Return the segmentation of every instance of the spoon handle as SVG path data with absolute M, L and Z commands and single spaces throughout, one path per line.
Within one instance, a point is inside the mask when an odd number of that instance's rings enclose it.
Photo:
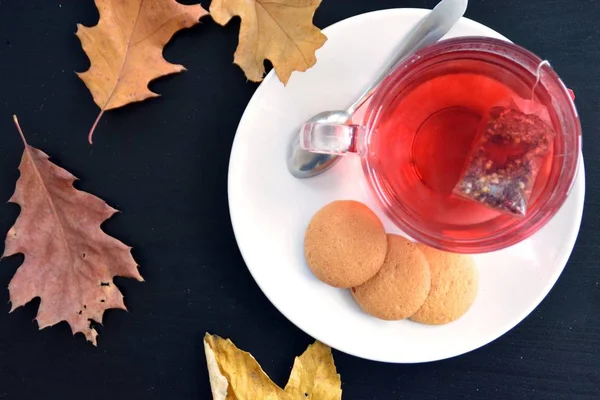
M 468 4 L 468 0 L 441 0 L 436 6 L 410 33 L 408 38 L 400 42 L 398 46 L 392 51 L 393 58 L 389 62 L 382 70 L 375 80 L 347 110 L 349 114 L 353 114 L 371 95 L 384 79 L 402 62 L 417 51 L 440 40 L 460 19 L 464 14 Z

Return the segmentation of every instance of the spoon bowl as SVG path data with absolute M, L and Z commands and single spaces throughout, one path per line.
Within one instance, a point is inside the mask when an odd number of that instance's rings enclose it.
M 318 154 L 302 149 L 300 142 L 300 134 L 294 134 L 289 144 L 287 157 L 288 169 L 293 176 L 300 179 L 309 178 L 320 174 L 326 171 L 335 165 L 339 158 L 338 156 L 330 154 Z M 345 124 L 351 119 L 352 115 L 346 110 L 340 110 L 336 111 L 325 111 L 318 114 L 309 119 L 306 123 L 316 123 Z

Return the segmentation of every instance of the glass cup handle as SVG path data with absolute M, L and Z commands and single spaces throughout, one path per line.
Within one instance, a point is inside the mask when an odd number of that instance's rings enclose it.
M 349 125 L 325 123 L 307 123 L 302 126 L 300 133 L 300 144 L 303 149 L 313 153 L 341 155 L 358 152 L 358 147 L 359 139 L 364 131 L 364 127 L 357 125 Z

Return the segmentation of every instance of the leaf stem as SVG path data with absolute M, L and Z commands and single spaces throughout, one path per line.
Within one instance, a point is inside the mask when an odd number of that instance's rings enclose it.
M 20 126 L 18 119 L 16 115 L 13 115 L 13 120 L 19 133 L 22 140 L 26 148 L 28 145 L 28 144 L 25 137 L 23 132 Z
M 93 134 L 98 124 L 104 113 L 105 109 L 102 109 L 95 121 L 88 135 L 88 140 L 90 145 L 94 144 L 93 143 L 93 139 L 92 141 Z

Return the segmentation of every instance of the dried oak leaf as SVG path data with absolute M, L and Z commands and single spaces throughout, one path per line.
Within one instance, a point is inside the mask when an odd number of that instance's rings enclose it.
M 91 325 L 92 320 L 101 324 L 104 311 L 113 308 L 126 310 L 123 300 L 123 296 L 113 282 L 115 276 L 128 277 L 143 281 L 129 247 L 102 231 L 100 225 L 117 211 L 95 196 L 75 189 L 72 185 L 76 179 L 72 174 L 50 162 L 47 155 L 27 143 L 15 117 L 14 118 L 25 146 L 19 169 L 21 173 L 10 201 L 21 206 L 21 213 L 7 235 L 3 257 L 20 253 L 24 254 L 24 261 L 9 284 L 10 300 L 12 304 L 11 312 L 36 297 L 42 298 L 36 318 L 40 330 L 66 320 L 74 333 L 80 332 L 96 346 L 97 331 Z
M 100 16 L 98 24 L 92 27 L 85 27 L 78 23 L 77 35 L 85 52 L 89 58 L 91 65 L 88 71 L 78 74 L 92 94 L 94 100 L 101 110 L 89 134 L 90 144 L 96 126 L 105 111 L 117 108 L 133 102 L 159 96 L 148 89 L 149 82 L 157 78 L 185 70 L 184 66 L 168 63 L 163 56 L 163 48 L 177 31 L 199 23 L 200 18 L 208 14 L 200 5 L 182 5 L 173 0 L 95 0 Z
M 279 400 L 341 400 L 341 380 L 336 370 L 330 348 L 318 341 L 311 345 L 301 356 L 296 358 L 289 380 L 284 391 L 271 381 L 251 354 L 238 349 L 229 339 L 224 339 L 214 335 L 206 334 L 204 340 L 204 344 L 210 383 L 213 396 L 213 400 L 252 400 L 256 399 Z
M 286 85 L 293 71 L 305 71 L 314 65 L 317 60 L 315 54 L 316 50 L 323 46 L 327 39 L 325 35 L 316 27 L 312 23 L 314 14 L 322 0 L 212 0 L 210 7 L 210 12 L 213 19 L 221 25 L 226 25 L 234 16 L 238 16 L 242 19 L 239 37 L 239 44 L 234 56 L 234 62 L 240 66 L 249 80 L 257 82 L 262 80 L 265 72 L 264 65 L 264 59 L 270 60 L 278 77 Z

